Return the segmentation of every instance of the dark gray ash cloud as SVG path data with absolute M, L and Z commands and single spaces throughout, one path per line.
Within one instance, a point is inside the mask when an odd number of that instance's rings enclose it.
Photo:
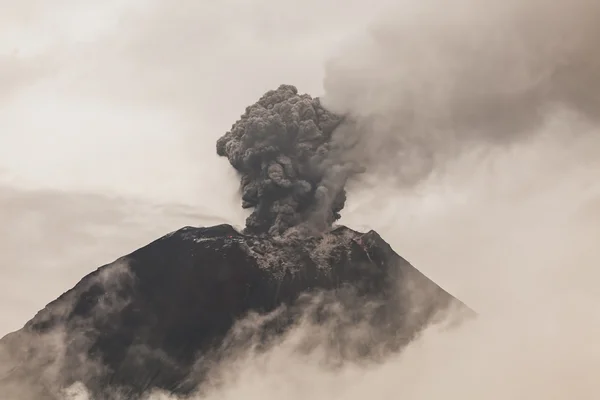
M 359 171 L 354 164 L 343 162 L 339 149 L 333 141 L 333 133 L 344 118 L 325 109 L 318 98 L 313 98 L 306 94 L 299 94 L 296 87 L 282 84 L 278 89 L 267 92 L 254 104 L 248 107 L 243 115 L 217 143 L 217 153 L 228 158 L 229 162 L 241 175 L 242 207 L 255 209 L 246 221 L 246 231 L 255 234 L 267 233 L 273 235 L 283 234 L 292 227 L 321 230 L 328 227 L 339 218 L 346 199 L 345 183 L 349 176 Z

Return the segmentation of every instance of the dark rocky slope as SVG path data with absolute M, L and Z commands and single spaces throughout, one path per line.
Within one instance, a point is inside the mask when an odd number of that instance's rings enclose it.
M 338 358 L 376 358 L 376 354 L 399 349 L 438 313 L 453 305 L 465 308 L 461 303 L 420 273 L 401 257 L 374 231 L 363 234 L 341 226 L 317 237 L 280 237 L 243 235 L 227 224 L 206 228 L 182 228 L 86 276 L 73 288 L 48 305 L 19 331 L 8 335 L 0 341 L 0 387 L 7 396 L 17 391 L 19 400 L 53 398 L 59 390 L 77 381 L 83 382 L 93 393 L 96 399 L 114 398 L 114 390 L 127 393 L 127 398 L 135 398 L 140 393 L 157 388 L 181 394 L 188 393 L 200 383 L 213 363 L 225 354 L 228 346 L 243 346 L 258 337 L 264 346 L 304 316 L 310 315 L 310 321 L 322 324 L 337 317 L 327 309 L 327 302 L 342 301 L 350 317 L 345 323 L 368 322 L 376 334 L 359 344 L 348 342 L 344 353 L 344 324 L 338 323 L 339 335 L 332 335 Z M 283 311 L 247 336 L 228 336 L 235 322 L 252 312 L 268 313 L 283 307 Z M 367 312 L 361 312 L 367 303 L 372 305 Z

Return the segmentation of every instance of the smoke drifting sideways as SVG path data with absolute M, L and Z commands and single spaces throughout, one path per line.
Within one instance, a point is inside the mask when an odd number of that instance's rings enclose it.
M 369 30 L 349 39 L 332 57 L 326 67 L 323 104 L 334 112 L 352 116 L 360 127 L 354 134 L 359 143 L 354 149 L 353 158 L 368 164 L 369 173 L 377 176 L 379 183 L 385 175 L 400 186 L 411 187 L 436 173 L 443 173 L 447 163 L 468 152 L 493 148 L 500 149 L 532 140 L 550 120 L 561 114 L 595 124 L 600 120 L 600 53 L 596 50 L 600 31 L 600 2 L 593 0 L 552 1 L 538 0 L 457 0 L 450 3 L 443 0 L 400 0 L 379 19 L 370 25 Z M 572 137 L 576 132 L 564 132 L 565 136 Z
M 255 208 L 246 221 L 246 233 L 257 234 L 281 235 L 295 228 L 296 233 L 322 232 L 338 219 L 346 200 L 345 183 L 349 177 L 363 171 L 355 163 L 343 161 L 341 146 L 336 146 L 333 136 L 334 130 L 342 123 L 343 118 L 325 109 L 318 98 L 313 98 L 306 94 L 299 94 L 296 87 L 282 84 L 278 89 L 267 92 L 254 104 L 248 107 L 245 112 L 226 134 L 217 141 L 217 155 L 227 157 L 230 163 L 241 175 L 242 208 Z

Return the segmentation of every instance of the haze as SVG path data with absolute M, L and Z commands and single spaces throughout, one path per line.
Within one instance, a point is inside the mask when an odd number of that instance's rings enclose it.
M 357 229 L 375 229 L 403 256 L 440 285 L 481 313 L 478 320 L 449 333 L 433 328 L 402 355 L 375 369 L 349 367 L 337 372 L 323 370 L 318 357 L 298 358 L 285 344 L 263 358 L 242 360 L 234 367 L 230 384 L 209 398 L 363 399 L 367 397 L 417 399 L 597 399 L 600 393 L 596 372 L 600 366 L 599 250 L 600 174 L 598 123 L 599 56 L 595 46 L 599 36 L 600 6 L 591 0 L 496 0 L 419 1 L 351 0 L 259 1 L 223 0 L 216 2 L 146 0 L 74 1 L 0 0 L 0 332 L 18 330 L 31 316 L 89 272 L 180 226 L 228 222 L 241 227 L 246 214 L 241 208 L 233 169 L 215 154 L 215 141 L 259 95 L 285 82 L 313 95 L 323 94 L 331 106 L 361 117 L 363 145 L 357 155 L 371 164 L 370 174 L 351 185 L 341 222 Z

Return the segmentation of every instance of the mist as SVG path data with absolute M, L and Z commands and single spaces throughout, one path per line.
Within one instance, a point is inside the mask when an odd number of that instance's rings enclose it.
M 594 50 L 600 19 L 599 5 L 591 1 L 454 1 L 343 1 L 261 1 L 251 4 L 231 0 L 212 5 L 183 0 L 179 9 L 163 1 L 61 2 L 50 7 L 34 0 L 11 4 L 2 0 L 0 54 L 0 215 L 3 243 L 0 248 L 0 329 L 5 333 L 16 329 L 85 274 L 179 226 L 228 222 L 240 226 L 247 214 L 238 206 L 238 180 L 225 161 L 217 159 L 213 144 L 259 94 L 284 82 L 324 99 L 332 108 L 353 115 L 359 128 L 356 157 L 370 166 L 369 173 L 348 187 L 348 200 L 340 222 L 358 230 L 374 229 L 417 268 L 480 313 L 476 320 L 449 331 L 433 326 L 401 354 L 376 367 L 349 365 L 335 372 L 323 366 L 320 353 L 301 357 L 293 351 L 294 334 L 264 357 L 243 354 L 225 369 L 226 384 L 204 395 L 210 399 L 257 398 L 358 398 L 539 399 L 597 398 L 600 388 L 595 372 L 600 366 L 598 291 L 600 184 L 598 105 L 598 53 Z

